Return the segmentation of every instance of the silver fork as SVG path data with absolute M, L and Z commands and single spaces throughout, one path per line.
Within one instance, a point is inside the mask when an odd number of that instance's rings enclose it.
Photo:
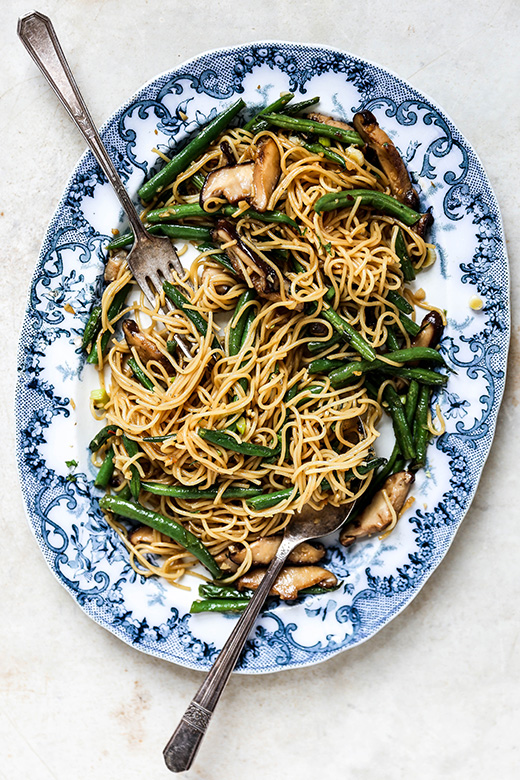
M 190 768 L 216 706 L 234 668 L 250 632 L 270 590 L 291 551 L 302 542 L 329 535 L 336 531 L 346 522 L 354 507 L 352 503 L 338 507 L 329 506 L 322 510 L 317 510 L 307 507 L 295 514 L 286 529 L 282 541 L 278 550 L 246 609 L 225 644 L 212 668 L 189 705 L 163 752 L 166 765 L 173 772 L 183 772 Z
M 51 21 L 48 17 L 38 12 L 33 12 L 18 20 L 18 35 L 31 56 L 46 78 L 84 138 L 115 191 L 132 227 L 135 239 L 133 247 L 127 257 L 127 263 L 134 277 L 150 304 L 154 308 L 156 294 L 161 292 L 163 281 L 170 278 L 173 269 L 181 279 L 185 273 L 169 237 L 151 236 L 145 228 L 111 160 L 95 126 L 68 64 Z M 188 341 L 178 334 L 173 336 L 186 358 L 192 357 Z

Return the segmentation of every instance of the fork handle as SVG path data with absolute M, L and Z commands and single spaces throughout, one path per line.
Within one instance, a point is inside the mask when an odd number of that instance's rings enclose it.
M 81 133 L 116 193 L 123 209 L 127 215 L 137 240 L 149 240 L 148 235 L 124 186 L 105 148 L 73 76 L 51 21 L 48 17 L 38 12 L 33 12 L 18 20 L 18 34 L 22 42 L 58 97 L 76 126 Z
M 272 561 L 246 609 L 225 644 L 213 666 L 188 707 L 175 731 L 163 751 L 165 762 L 171 772 L 183 772 L 190 768 L 216 706 L 234 668 L 251 630 L 272 586 L 290 553 L 301 540 L 288 538 L 283 538 L 276 555 Z

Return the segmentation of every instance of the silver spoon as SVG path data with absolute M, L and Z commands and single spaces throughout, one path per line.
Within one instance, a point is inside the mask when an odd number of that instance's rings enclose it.
M 234 668 L 250 632 L 270 590 L 291 551 L 301 543 L 332 534 L 342 526 L 351 513 L 355 503 L 337 507 L 328 506 L 321 510 L 317 510 L 307 507 L 295 514 L 286 529 L 281 543 L 276 554 L 247 607 L 225 644 L 212 668 L 188 707 L 163 752 L 167 767 L 173 772 L 183 772 L 190 768 L 216 706 Z

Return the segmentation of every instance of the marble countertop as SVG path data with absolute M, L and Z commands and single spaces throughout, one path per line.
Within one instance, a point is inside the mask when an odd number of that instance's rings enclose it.
M 411 605 L 373 639 L 318 666 L 271 675 L 231 678 L 190 777 L 211 780 L 261 780 L 273 776 L 306 780 L 318 776 L 372 780 L 407 778 L 507 779 L 517 777 L 520 679 L 518 560 L 520 556 L 515 468 L 519 457 L 519 326 L 515 317 L 507 387 L 496 436 L 476 498 L 448 554 Z M 3 489 L 0 494 L 3 545 L 0 653 L 1 718 L 0 725 L 0 778 L 8 780 L 95 780 L 169 777 L 161 756 L 164 743 L 202 679 L 201 674 L 138 653 L 89 620 L 54 579 L 33 538 L 25 518 L 15 465 L 13 400 L 17 344 L 28 288 L 44 232 L 70 173 L 85 147 L 16 37 L 16 20 L 32 8 L 19 0 L 4 0 L 0 10 L 0 40 L 3 57 L 0 97 L 0 189 L 1 319 L 14 336 L 0 339 L 0 400 L 4 430 Z M 447 0 L 366 1 L 360 4 L 323 0 L 319 6 L 305 0 L 281 0 L 270 4 L 166 0 L 130 3 L 119 0 L 41 0 L 37 9 L 51 16 L 98 125 L 145 81 L 205 49 L 266 38 L 328 44 L 382 64 L 436 100 L 478 151 L 501 205 L 511 265 L 513 310 L 519 296 L 518 165 L 520 4 L 507 0 L 494 7 L 482 0 L 457 4 Z

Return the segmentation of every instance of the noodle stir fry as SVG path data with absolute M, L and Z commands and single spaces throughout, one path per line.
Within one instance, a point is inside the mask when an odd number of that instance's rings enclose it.
M 431 388 L 445 384 L 447 378 L 434 369 L 444 363 L 436 347 L 442 332 L 442 314 L 405 286 L 435 256 L 424 235 L 432 217 L 418 210 L 418 199 L 396 149 L 368 111 L 354 117 L 354 127 L 321 114 L 301 112 L 317 100 L 291 106 L 289 94 L 242 126 L 228 127 L 238 103 L 215 119 L 184 149 L 184 166 L 169 164 L 139 191 L 146 205 L 141 217 L 150 229 L 198 245 L 197 254 L 183 278 L 171 277 L 152 308 L 136 286 L 125 260 L 129 233 L 112 241 L 105 277 L 108 284 L 86 330 L 84 342 L 89 361 L 99 367 L 101 390 L 93 394 L 92 411 L 106 426 L 91 444 L 99 471 L 96 486 L 111 489 L 101 504 L 129 550 L 132 566 L 145 577 L 155 573 L 175 583 L 199 561 L 215 576 L 247 589 L 255 587 L 255 566 L 266 562 L 293 513 L 310 504 L 317 509 L 358 500 L 359 510 L 341 537 L 346 545 L 372 533 L 389 532 L 396 523 L 416 469 L 424 466 L 426 446 L 433 429 L 429 410 Z M 334 587 L 335 577 L 315 564 L 324 555 L 319 546 L 308 545 L 307 555 L 295 563 L 319 570 L 279 596 L 293 598 L 310 586 Z M 389 412 L 397 441 L 389 461 L 376 456 L 380 420 Z M 237 590 L 227 585 L 216 596 L 232 602 Z M 415 323 L 415 305 L 428 310 L 422 325 Z M 177 345 L 180 337 L 193 356 L 187 361 Z M 108 367 L 110 379 L 105 388 L 103 368 Z

